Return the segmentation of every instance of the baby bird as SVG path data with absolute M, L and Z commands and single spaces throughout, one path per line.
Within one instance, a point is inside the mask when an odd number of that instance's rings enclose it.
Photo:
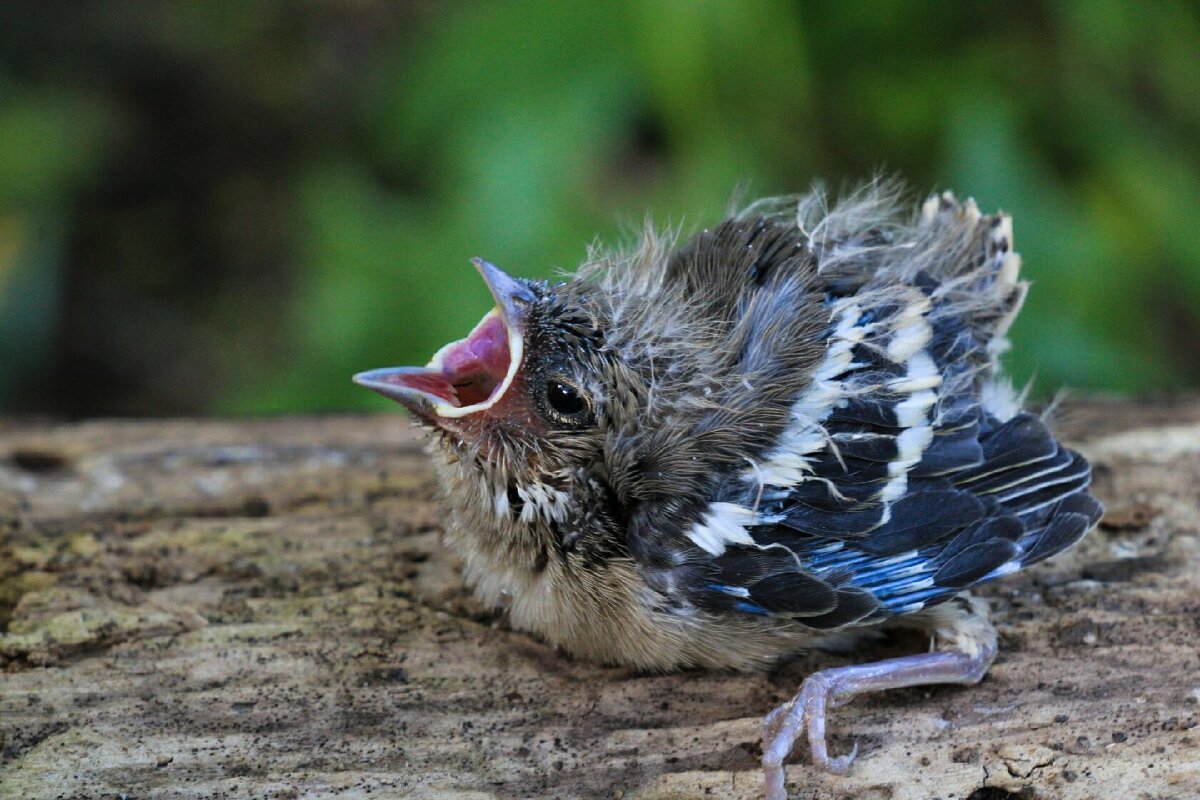
M 985 604 L 962 593 L 1052 556 L 1078 541 L 1100 518 L 1102 507 L 1089 493 L 1090 467 L 1080 455 L 1062 446 L 998 374 L 997 360 L 1026 293 L 1007 215 L 986 216 L 947 193 L 906 214 L 892 189 L 874 182 L 830 209 L 821 193 L 758 202 L 682 244 L 651 231 L 629 252 L 594 252 L 573 279 L 554 283 L 513 278 L 481 258 L 474 261 L 497 303 L 466 338 L 443 347 L 425 367 L 380 369 L 355 375 L 354 381 L 401 403 L 428 430 L 447 512 L 445 542 L 462 559 L 465 579 L 485 603 L 506 606 L 511 623 L 579 657 L 656 671 L 687 667 L 757 670 L 849 629 L 900 623 L 927 631 L 938 644 L 933 652 L 817 672 L 764 721 L 764 766 L 769 800 L 786 799 L 782 761 L 805 732 L 815 765 L 837 773 L 848 769 L 856 753 L 830 756 L 825 741 L 826 710 L 867 691 L 934 683 L 980 682 L 997 651 Z

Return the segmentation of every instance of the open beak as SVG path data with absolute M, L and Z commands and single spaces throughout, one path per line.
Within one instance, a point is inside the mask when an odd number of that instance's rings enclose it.
M 488 409 L 504 396 L 519 369 L 523 354 L 523 327 L 526 309 L 536 298 L 528 286 L 483 259 L 475 258 L 472 262 L 487 284 L 496 304 L 482 319 L 466 338 L 447 344 L 438 351 L 426 366 L 375 369 L 354 375 L 353 381 L 400 403 L 414 413 L 426 418 L 459 418 Z

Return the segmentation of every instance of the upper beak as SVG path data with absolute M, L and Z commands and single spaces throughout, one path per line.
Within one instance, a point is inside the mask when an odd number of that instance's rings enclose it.
M 470 260 L 485 282 L 504 318 L 506 325 L 515 326 L 524 316 L 524 309 L 537 299 L 531 290 L 522 282 L 508 275 L 493 264 L 476 256 Z
M 523 330 L 527 307 L 537 299 L 529 287 L 483 259 L 475 258 L 472 262 L 488 286 L 496 305 L 464 339 L 452 342 L 439 350 L 425 367 L 401 367 L 377 369 L 356 374 L 352 381 L 398 402 L 421 417 L 462 417 L 491 407 L 507 390 L 519 368 L 523 354 Z

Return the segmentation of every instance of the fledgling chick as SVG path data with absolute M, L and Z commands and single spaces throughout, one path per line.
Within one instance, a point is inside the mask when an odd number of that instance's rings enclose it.
M 656 670 L 691 667 L 759 669 L 843 630 L 898 622 L 927 630 L 940 645 L 934 652 L 818 672 L 764 722 L 764 763 L 770 800 L 786 798 L 782 762 L 801 732 L 806 732 L 815 765 L 841 773 L 855 755 L 830 756 L 825 744 L 825 711 L 863 692 L 932 683 L 975 683 L 982 679 L 997 650 L 985 606 L 962 592 L 1050 557 L 1078 541 L 1101 517 L 1084 458 L 1061 446 L 996 373 L 1006 333 L 1025 296 L 1008 216 L 981 216 L 973 201 L 960 204 L 949 194 L 929 199 L 913 217 L 901 212 L 892 190 L 873 184 L 828 210 L 821 195 L 760 202 L 682 244 L 648 232 L 632 253 L 594 253 L 571 281 L 551 283 L 512 278 L 484 260 L 475 261 L 497 304 L 465 339 L 443 347 L 426 367 L 374 370 L 354 380 L 401 403 L 428 429 L 448 511 L 445 543 L 463 559 L 465 580 L 487 604 L 506 605 L 511 623 L 583 658 Z

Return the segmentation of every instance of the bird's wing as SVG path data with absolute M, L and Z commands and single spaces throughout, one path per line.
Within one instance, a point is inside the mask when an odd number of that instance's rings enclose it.
M 982 409 L 977 416 L 943 432 L 936 426 L 929 459 L 920 459 L 907 474 L 905 493 L 890 503 L 879 499 L 889 481 L 886 461 L 875 460 L 897 445 L 880 445 L 879 450 L 821 454 L 812 459 L 812 475 L 789 490 L 770 491 L 744 528 L 747 537 L 718 538 L 714 530 L 731 521 L 729 509 L 744 506 L 714 504 L 701 525 L 701 540 L 711 543 L 707 579 L 692 596 L 701 607 L 796 616 L 809 627 L 828 628 L 919 610 L 972 586 L 1019 570 L 1069 547 L 1097 522 L 1101 508 L 1088 493 L 1089 467 L 1079 455 L 1057 444 L 1039 418 L 1024 412 L 1003 423 Z M 946 472 L 950 448 L 964 456 Z M 830 426 L 835 441 L 840 435 L 837 424 Z M 879 432 L 877 441 L 894 436 Z
M 928 269 L 831 276 L 826 303 L 830 321 L 824 358 L 793 407 L 793 421 L 773 448 L 724 483 L 702 517 L 686 534 L 694 548 L 687 585 L 690 602 L 705 609 L 792 616 L 809 627 L 826 629 L 919 610 L 971 586 L 1016 571 L 1065 549 L 1085 534 L 1100 517 L 1101 506 L 1088 492 L 1090 468 L 1082 457 L 1059 444 L 1039 417 L 1018 410 L 1018 403 L 991 378 L 997 348 L 1020 299 L 1006 218 L 980 218 L 974 211 L 981 244 L 976 257 L 949 271 L 927 259 Z M 973 208 L 944 204 L 930 215 L 971 213 Z

